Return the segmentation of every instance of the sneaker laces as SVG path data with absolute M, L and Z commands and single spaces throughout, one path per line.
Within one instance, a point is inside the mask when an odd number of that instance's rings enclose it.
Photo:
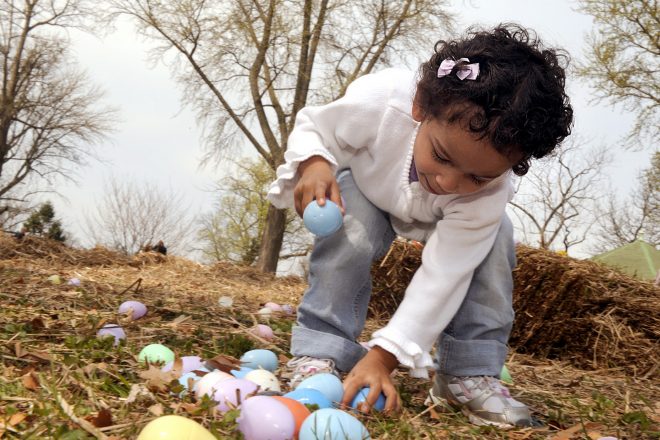
M 291 386 L 294 386 L 305 378 L 318 373 L 330 373 L 338 376 L 334 361 L 330 359 L 324 359 L 307 356 L 294 357 L 294 358 L 287 362 L 287 369 L 288 371 L 284 376 L 290 379 Z

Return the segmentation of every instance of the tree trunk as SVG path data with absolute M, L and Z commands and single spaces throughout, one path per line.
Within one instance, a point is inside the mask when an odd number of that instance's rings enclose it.
M 257 269 L 263 272 L 276 272 L 279 255 L 282 245 L 286 222 L 286 210 L 282 209 L 276 209 L 273 205 L 269 205 L 257 263 Z

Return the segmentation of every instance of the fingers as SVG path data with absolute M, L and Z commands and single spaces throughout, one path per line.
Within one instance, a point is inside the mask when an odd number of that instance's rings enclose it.
M 317 181 L 314 190 L 314 198 L 316 199 L 319 206 L 324 206 L 328 188 L 328 184 L 323 181 Z
M 395 411 L 399 410 L 399 396 L 397 391 L 393 383 L 389 382 L 383 384 L 382 392 L 386 397 L 386 402 L 384 410 L 385 413 L 390 414 Z
M 339 186 L 335 179 L 330 186 L 329 190 L 329 194 L 330 200 L 331 200 L 339 206 L 342 214 L 343 216 L 345 213 L 345 209 L 343 205 L 343 200 L 341 196 Z
M 358 391 L 361 389 L 362 385 L 361 381 L 351 379 L 350 375 L 345 379 L 344 384 L 344 394 L 341 403 L 341 407 L 346 408 L 344 407 L 349 407 Z

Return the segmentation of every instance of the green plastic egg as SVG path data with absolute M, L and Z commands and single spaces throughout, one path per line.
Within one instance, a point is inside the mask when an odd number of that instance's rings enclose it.
M 138 440 L 215 440 L 216 438 L 211 433 L 198 423 L 194 421 L 181 416 L 173 415 L 166 415 L 153 420 L 144 427 L 137 439 Z
M 503 366 L 500 375 L 500 380 L 508 384 L 513 384 L 513 381 L 509 371 L 505 364 Z
M 173 351 L 167 347 L 161 344 L 151 344 L 144 347 L 138 355 L 138 359 L 140 363 L 166 363 L 173 362 L 175 358 L 175 355 Z

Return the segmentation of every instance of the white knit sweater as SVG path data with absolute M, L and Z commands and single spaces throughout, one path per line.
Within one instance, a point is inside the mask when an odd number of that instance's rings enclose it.
M 513 195 L 510 172 L 492 181 L 477 192 L 466 196 L 432 194 L 424 190 L 418 182 L 409 182 L 409 173 L 413 156 L 413 145 L 419 124 L 413 120 L 411 112 L 416 80 L 413 72 L 395 69 L 388 69 L 378 73 L 363 76 L 352 83 L 344 97 L 327 105 L 306 107 L 298 113 L 294 130 L 289 138 L 284 164 L 277 169 L 277 178 L 270 187 L 268 198 L 278 208 L 293 207 L 293 191 L 298 179 L 296 172 L 299 164 L 312 156 L 321 155 L 337 170 L 350 168 L 356 184 L 372 203 L 389 214 L 395 231 L 402 237 L 426 242 L 422 255 L 422 262 L 407 289 L 403 301 L 388 324 L 374 333 L 369 345 L 378 345 L 395 355 L 401 364 L 410 368 L 412 377 L 427 377 L 427 368 L 432 366 L 430 351 L 436 339 L 449 323 L 464 299 L 474 270 L 486 256 L 492 246 L 507 203 Z

